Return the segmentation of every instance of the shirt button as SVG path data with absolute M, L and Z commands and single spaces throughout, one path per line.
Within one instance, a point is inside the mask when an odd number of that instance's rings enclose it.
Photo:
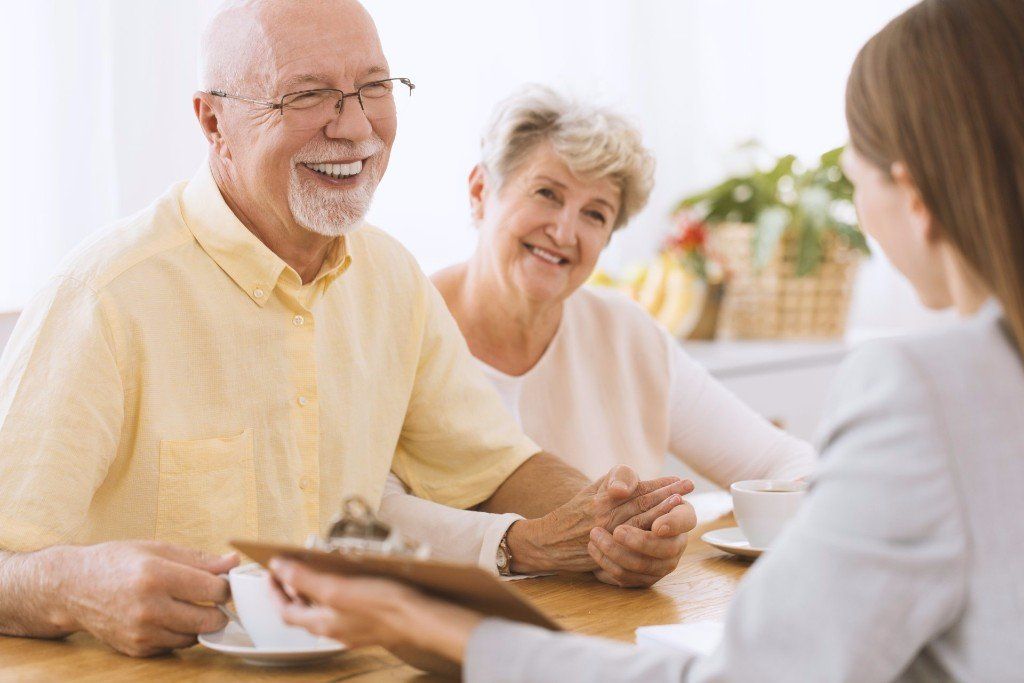
M 312 486 L 312 479 L 307 475 L 300 477 L 299 484 L 300 489 L 304 491 L 309 490 Z
M 300 315 L 296 315 L 293 319 L 292 323 L 296 326 L 301 326 L 305 323 L 304 317 Z
M 298 397 L 297 401 L 300 406 L 305 406 L 308 404 L 308 400 L 305 396 L 302 396 Z
M 265 295 L 265 291 L 260 287 L 256 287 L 253 291 L 253 296 L 258 299 L 262 299 Z

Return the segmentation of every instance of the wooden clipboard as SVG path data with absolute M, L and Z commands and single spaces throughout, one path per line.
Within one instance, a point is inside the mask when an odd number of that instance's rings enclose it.
M 417 559 L 401 556 L 341 554 L 293 546 L 232 539 L 230 545 L 265 567 L 274 556 L 302 561 L 318 571 L 335 573 L 350 576 L 371 576 L 389 578 L 417 588 L 426 593 L 484 614 L 542 627 L 550 630 L 561 631 L 562 627 L 531 603 L 526 598 L 493 575 L 476 566 Z

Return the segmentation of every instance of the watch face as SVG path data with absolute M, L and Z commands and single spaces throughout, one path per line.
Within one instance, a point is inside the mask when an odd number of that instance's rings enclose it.
M 507 558 L 504 552 L 499 549 L 496 555 L 496 561 L 497 565 L 500 569 L 504 569 L 507 563 Z

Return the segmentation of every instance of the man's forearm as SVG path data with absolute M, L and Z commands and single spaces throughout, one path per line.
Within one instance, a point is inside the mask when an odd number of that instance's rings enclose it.
M 0 634 L 49 638 L 62 637 L 74 631 L 72 626 L 55 607 L 54 598 L 56 590 L 56 571 L 64 549 L 55 547 L 29 553 L 13 553 L 0 550 Z
M 490 498 L 479 505 L 478 509 L 485 512 L 500 513 L 514 512 L 528 518 L 539 518 L 567 502 L 590 483 L 585 475 L 552 454 L 541 452 L 528 459 L 503 482 Z
M 576 568 L 565 564 L 557 549 L 551 547 L 546 522 L 550 513 L 571 500 L 590 483 L 584 475 L 555 456 L 542 451 L 529 459 L 509 476 L 490 498 L 478 507 L 483 511 L 497 513 L 515 512 L 528 519 L 514 524 L 507 533 L 513 560 L 513 570 L 520 574 Z

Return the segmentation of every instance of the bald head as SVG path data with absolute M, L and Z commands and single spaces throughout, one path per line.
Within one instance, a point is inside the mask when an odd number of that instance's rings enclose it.
M 362 99 L 347 99 L 326 91 L 357 92 L 362 86 L 391 78 L 374 22 L 357 0 L 233 0 L 223 5 L 211 20 L 201 40 L 200 90 L 192 96 L 198 122 L 209 143 L 209 166 L 227 203 L 249 228 L 269 245 L 276 239 L 307 241 L 335 237 L 359 226 L 367 211 L 376 187 L 387 168 L 399 121 L 394 96 L 375 97 L 372 111 L 365 110 Z M 305 91 L 321 91 L 288 108 L 272 106 L 284 96 Z
M 200 42 L 199 70 L 200 90 L 217 89 L 269 97 L 283 65 L 294 61 L 304 45 L 308 46 L 317 41 L 334 40 L 355 33 L 372 35 L 376 50 L 380 54 L 379 40 L 371 17 L 357 0 L 226 0 L 207 24 Z

